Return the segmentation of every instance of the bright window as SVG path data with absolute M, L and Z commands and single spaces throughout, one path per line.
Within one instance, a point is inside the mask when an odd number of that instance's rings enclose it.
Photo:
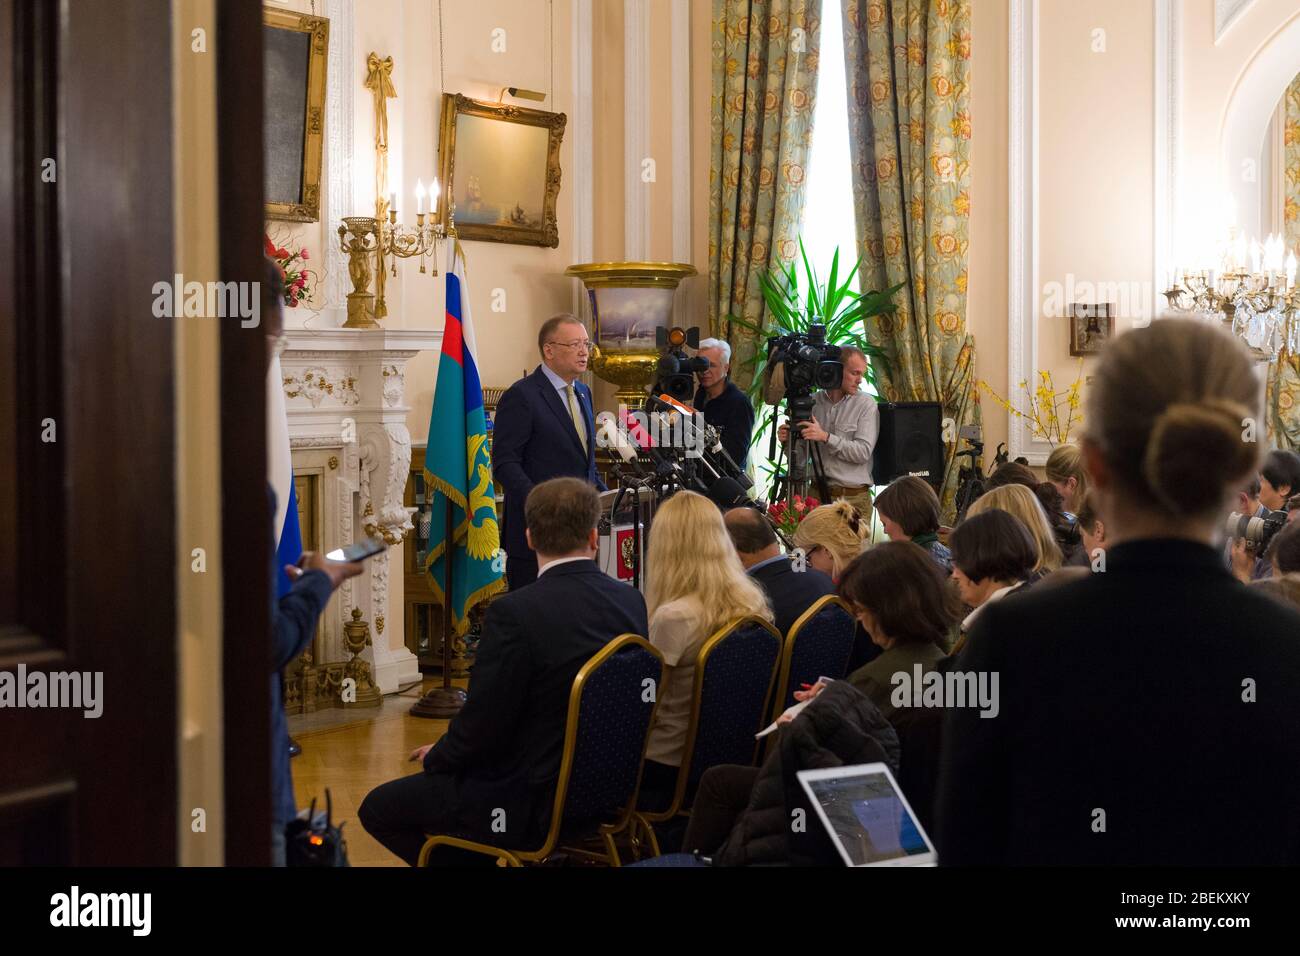
M 856 233 L 852 188 L 841 6 L 840 0 L 824 0 L 823 7 L 819 70 L 814 122 L 801 234 L 808 257 L 821 283 L 827 282 L 833 255 L 838 246 L 840 253 L 839 276 L 845 276 L 856 259 Z M 860 291 L 861 287 L 855 276 L 853 290 Z

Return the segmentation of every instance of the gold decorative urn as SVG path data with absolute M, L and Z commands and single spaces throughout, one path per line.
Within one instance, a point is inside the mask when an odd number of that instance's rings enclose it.
M 571 264 L 564 274 L 582 280 L 588 292 L 593 317 L 591 369 L 600 378 L 617 386 L 617 401 L 632 408 L 642 407 L 649 387 L 654 382 L 660 354 L 657 338 L 657 329 L 668 330 L 672 325 L 674 296 L 681 280 L 696 275 L 698 271 L 690 264 L 657 262 Z

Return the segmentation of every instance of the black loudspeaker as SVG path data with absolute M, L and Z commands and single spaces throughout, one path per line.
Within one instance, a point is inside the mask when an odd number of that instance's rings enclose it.
M 943 482 L 945 463 L 945 452 L 942 440 L 942 413 L 940 403 L 879 403 L 880 433 L 872 456 L 874 485 L 886 485 L 898 477 L 911 474 L 921 477 L 937 489 Z

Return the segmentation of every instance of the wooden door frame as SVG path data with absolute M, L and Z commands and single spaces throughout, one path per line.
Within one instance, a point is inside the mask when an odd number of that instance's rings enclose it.
M 221 329 L 221 464 L 223 611 L 223 754 L 226 865 L 263 866 L 270 862 L 271 807 L 270 690 L 271 523 L 267 496 L 266 405 L 267 342 L 263 328 L 243 328 L 240 322 L 224 322 Z M 261 4 L 217 2 L 218 195 L 220 215 L 219 256 L 222 281 L 261 282 L 263 278 L 263 62 Z

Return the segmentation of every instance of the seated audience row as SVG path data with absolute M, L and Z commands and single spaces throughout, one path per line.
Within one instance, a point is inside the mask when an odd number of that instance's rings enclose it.
M 945 573 L 951 573 L 952 565 L 949 549 L 939 540 L 940 520 L 940 503 L 936 493 L 929 483 L 916 476 L 903 476 L 892 482 L 877 495 L 874 503 L 876 511 L 880 516 L 885 533 L 893 541 L 909 541 L 924 548 Z
M 582 663 L 619 632 L 645 633 L 666 660 L 638 803 L 656 809 L 670 800 L 684 753 L 699 651 L 709 635 L 736 619 L 754 614 L 786 632 L 805 609 L 834 587 L 850 606 L 876 658 L 856 661 L 847 677 L 794 692 L 809 707 L 781 727 L 762 767 L 714 766 L 700 782 L 684 844 L 728 864 L 822 862 L 822 847 L 793 836 L 788 825 L 796 769 L 881 759 L 899 772 L 945 863 L 1294 863 L 1300 859 L 1296 804 L 1300 794 L 1300 742 L 1288 729 L 1297 717 L 1293 689 L 1300 681 L 1300 613 L 1268 592 L 1296 601 L 1300 568 L 1300 523 L 1276 533 L 1268 555 L 1277 580 L 1243 589 L 1211 547 L 1243 482 L 1260 472 L 1260 508 L 1281 507 L 1300 481 L 1285 454 L 1273 453 L 1260 469 L 1257 445 L 1240 441 L 1240 419 L 1259 415 L 1257 385 L 1248 359 L 1233 340 L 1200 323 L 1166 320 L 1111 342 L 1095 373 L 1084 442 L 1052 454 L 1045 483 L 1022 465 L 1004 465 L 943 548 L 938 539 L 938 496 L 920 479 L 898 479 L 875 501 L 891 541 L 864 551 L 868 522 L 846 501 L 821 506 L 806 518 L 794 535 L 808 568 L 783 555 L 768 520 L 750 508 L 722 514 L 705 497 L 679 492 L 659 508 L 647 558 L 649 615 L 636 592 L 600 574 L 594 564 L 595 494 L 572 479 L 548 506 L 552 481 L 538 486 L 528 502 L 528 538 L 541 557 L 538 584 L 491 605 L 467 704 L 438 745 L 415 752 L 426 772 L 379 787 L 362 805 L 362 824 L 406 860 L 413 860 L 426 831 L 450 830 L 517 845 L 546 825 L 552 800 L 570 684 Z M 995 716 L 945 701 L 937 713 L 897 700 L 896 677 L 917 670 L 998 676 Z M 525 829 L 485 835 L 483 826 L 499 806 Z M 1082 566 L 1061 571 L 1064 548 L 1077 548 Z M 567 533 L 553 520 L 566 508 Z M 1052 586 L 1029 586 L 1050 573 Z

